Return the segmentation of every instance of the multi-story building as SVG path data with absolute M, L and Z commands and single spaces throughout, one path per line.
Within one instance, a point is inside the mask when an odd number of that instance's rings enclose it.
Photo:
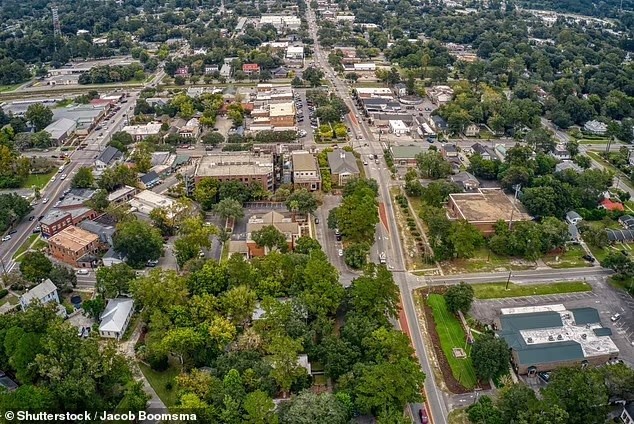
M 22 310 L 26 310 L 32 302 L 37 301 L 41 304 L 46 304 L 50 302 L 60 303 L 57 288 L 53 282 L 48 278 L 41 283 L 24 293 L 20 298 L 20 303 Z
M 200 134 L 201 128 L 198 118 L 191 118 L 184 126 L 179 129 L 178 134 L 180 137 L 193 139 L 197 139 Z
M 295 118 L 296 112 L 295 105 L 292 101 L 287 103 L 277 103 L 269 105 L 269 115 L 270 123 L 273 128 L 289 127 L 293 127 L 295 124 Z
M 122 131 L 127 133 L 131 135 L 135 141 L 141 141 L 148 137 L 160 134 L 162 123 L 149 123 L 144 125 L 132 125 L 123 127 Z
M 273 191 L 274 185 L 274 163 L 272 155 L 256 155 L 243 153 L 241 154 L 217 154 L 209 156 L 203 156 L 197 166 L 194 175 L 195 184 L 199 183 L 202 178 L 211 178 L 221 181 L 239 181 L 245 183 L 250 183 L 254 182 L 258 184 L 265 190 Z
M 292 180 L 294 187 L 298 187 L 305 188 L 310 191 L 315 191 L 321 189 L 321 178 L 317 161 L 315 157 L 310 153 L 306 151 L 294 151 L 292 154 Z
M 122 160 L 123 154 L 119 150 L 111 146 L 109 146 L 95 159 L 94 166 L 97 171 L 104 171 L 105 169 L 118 163 Z
M 355 156 L 350 152 L 341 149 L 338 151 L 328 153 L 327 157 L 330 169 L 333 185 L 343 186 L 348 180 L 359 177 L 360 173 Z
M 81 268 L 94 267 L 98 261 L 96 256 L 99 246 L 99 237 L 96 235 L 75 226 L 70 226 L 48 239 L 50 253 L 53 257 L 74 267 Z
M 261 73 L 260 72 L 260 67 L 258 64 L 254 63 L 246 63 L 248 64 L 243 64 L 242 69 L 243 72 L 248 75 Z

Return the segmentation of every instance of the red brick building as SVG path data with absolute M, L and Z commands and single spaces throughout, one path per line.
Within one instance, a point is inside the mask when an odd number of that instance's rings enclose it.
M 243 64 L 242 69 L 243 72 L 248 75 L 253 74 L 259 73 L 260 71 L 260 66 L 257 64 L 253 63 L 249 63 L 247 64 Z
M 53 257 L 74 267 L 81 268 L 90 267 L 97 262 L 96 254 L 99 248 L 99 240 L 98 236 L 89 232 L 74 226 L 69 226 L 48 240 L 50 253 Z

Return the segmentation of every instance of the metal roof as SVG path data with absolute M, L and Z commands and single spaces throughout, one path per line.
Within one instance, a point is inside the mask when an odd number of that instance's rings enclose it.
M 600 323 L 601 322 L 598 311 L 593 308 L 585 307 L 587 308 L 583 308 L 569 309 L 569 311 L 573 314 L 576 325 L 580 325 Z
M 548 311 L 546 312 L 528 313 L 512 314 L 500 316 L 500 321 L 504 330 L 517 331 L 521 330 L 545 328 L 560 327 L 563 325 L 560 314 L 553 311 Z
M 528 345 L 523 349 L 517 350 L 517 356 L 521 364 L 527 365 L 531 365 L 576 360 L 581 360 L 585 358 L 583 351 L 579 343 L 572 341 L 565 341 L 556 343 L 547 343 L 532 345 Z
M 606 229 L 607 236 L 609 241 L 634 241 L 634 230 L 628 229 L 622 229 L 624 230 L 616 229 Z

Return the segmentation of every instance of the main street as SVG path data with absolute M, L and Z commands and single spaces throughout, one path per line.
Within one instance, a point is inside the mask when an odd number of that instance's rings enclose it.
M 405 273 L 395 271 L 394 278 L 400 289 L 403 307 L 410 330 L 413 345 L 423 371 L 426 375 L 425 384 L 425 390 L 431 416 L 434 423 L 446 423 L 448 411 L 445 403 L 435 381 L 435 375 L 430 366 L 425 345 L 423 341 L 414 303 Z M 401 271 L 405 270 L 404 255 L 401 244 L 392 203 L 389 191 L 391 180 L 391 176 L 383 159 L 380 159 L 380 166 L 366 166 L 366 176 L 376 180 L 379 185 L 379 194 L 384 205 L 387 218 L 387 228 L 382 228 L 378 231 L 374 254 L 380 251 L 386 253 L 389 267 L 396 271 Z M 343 99 L 350 110 L 349 118 L 351 129 L 351 134 L 356 140 L 360 135 L 367 143 L 367 147 L 362 147 L 358 149 L 362 156 L 366 157 L 370 154 L 383 156 L 382 148 L 365 122 L 356 120 L 354 114 L 355 106 L 345 84 L 328 64 L 327 53 L 322 51 L 318 38 L 314 11 L 309 6 L 308 13 L 309 31 L 315 42 L 314 47 L 314 53 L 316 61 L 326 72 L 327 76 L 332 81 L 336 93 Z M 416 416 L 418 412 L 415 407 L 412 415 Z

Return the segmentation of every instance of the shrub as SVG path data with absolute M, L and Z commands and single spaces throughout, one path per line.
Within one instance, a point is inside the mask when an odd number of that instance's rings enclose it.
M 9 292 L 7 289 L 3 289 L 1 290 L 0 291 L 0 299 L 1 299 L 7 296 Z

